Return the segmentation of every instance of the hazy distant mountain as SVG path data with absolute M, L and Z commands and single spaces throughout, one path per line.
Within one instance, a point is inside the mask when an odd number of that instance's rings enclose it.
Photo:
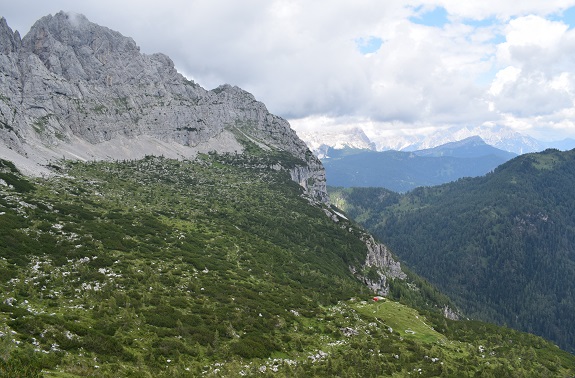
M 459 141 L 474 136 L 479 136 L 486 143 L 497 148 L 517 154 L 540 151 L 548 147 L 544 143 L 533 138 L 519 133 L 509 128 L 501 126 L 489 127 L 480 126 L 473 128 L 454 128 L 439 131 L 408 147 L 406 150 L 418 150 L 436 147 L 447 143 Z
M 463 177 L 472 177 L 484 175 L 516 155 L 510 152 L 504 151 L 488 145 L 480 137 L 472 137 L 462 141 L 449 143 L 435 148 L 412 152 L 400 151 L 374 151 L 351 149 L 329 149 L 326 154 L 331 157 L 322 159 L 325 168 L 328 185 L 332 186 L 353 187 L 382 187 L 399 192 L 405 192 L 420 186 L 433 186 L 456 180 Z
M 461 141 L 474 136 L 480 137 L 487 144 L 502 150 L 519 154 L 542 151 L 548 148 L 555 148 L 561 150 L 569 150 L 575 148 L 575 139 L 567 139 L 559 141 L 544 142 L 502 126 L 488 127 L 482 126 L 471 128 L 453 128 L 445 130 L 440 130 L 428 136 L 409 136 L 405 135 L 391 136 L 372 130 L 368 132 L 358 127 L 341 128 L 336 131 L 299 131 L 298 135 L 306 142 L 311 150 L 321 159 L 329 156 L 325 154 L 329 148 L 335 149 L 354 148 L 378 151 L 394 150 L 399 151 L 414 151 L 433 148 L 453 142 Z
M 329 131 L 331 130 L 322 131 L 321 133 L 301 131 L 298 132 L 298 136 L 305 141 L 308 146 L 320 159 L 323 158 L 328 157 L 327 153 L 330 148 L 335 149 L 344 149 L 346 148 L 368 150 L 376 150 L 376 146 L 374 142 L 372 142 L 362 129 L 358 127 L 353 127 L 348 129 Z
M 475 158 L 493 155 L 508 160 L 518 155 L 517 154 L 496 148 L 488 144 L 479 136 L 473 136 L 460 141 L 447 143 L 443 145 L 428 149 L 413 151 L 418 156 L 436 157 L 447 156 L 451 156 L 461 158 Z
M 563 140 L 546 144 L 548 149 L 549 148 L 555 148 L 564 151 L 570 150 L 575 148 L 575 139 L 571 138 L 568 138 Z

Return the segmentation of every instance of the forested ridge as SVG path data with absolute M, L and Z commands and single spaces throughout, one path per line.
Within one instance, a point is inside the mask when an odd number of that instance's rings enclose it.
M 326 170 L 327 179 L 331 186 L 352 187 L 380 187 L 399 192 L 405 192 L 420 186 L 438 185 L 465 177 L 474 177 L 483 175 L 515 156 L 511 153 L 497 149 L 484 143 L 479 137 L 468 139 L 462 142 L 450 143 L 431 149 L 410 152 L 404 151 L 375 151 L 346 148 L 340 150 L 329 148 L 326 153 L 329 157 L 322 160 Z
M 575 151 L 546 150 L 540 153 L 523 155 L 504 164 L 483 177 L 461 179 L 455 182 L 435 187 L 422 187 L 402 195 L 379 188 L 332 189 L 331 196 L 335 203 L 391 247 L 394 252 L 415 271 L 428 279 L 451 297 L 468 316 L 509 326 L 543 336 L 572 352 L 575 348 L 575 276 Z

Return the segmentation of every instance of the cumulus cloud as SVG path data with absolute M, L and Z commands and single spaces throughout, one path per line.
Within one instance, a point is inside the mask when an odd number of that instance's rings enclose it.
M 530 15 L 525 17 L 521 17 L 510 21 L 505 29 L 505 33 L 506 41 L 497 46 L 497 59 L 500 64 L 514 64 L 523 66 L 527 69 L 532 70 L 543 69 L 548 70 L 553 67 L 563 59 L 564 52 L 562 50 L 563 45 L 569 37 L 568 26 L 561 22 L 556 22 L 550 21 L 538 16 Z
M 575 5 L 575 0 L 527 0 L 519 2 L 492 0 L 465 2 L 458 0 L 360 0 L 352 2 L 345 0 L 315 1 L 297 0 L 168 0 L 161 2 L 147 0 L 93 1 L 54 0 L 49 2 L 0 0 L 0 8 L 11 26 L 25 33 L 37 18 L 63 10 L 81 13 L 93 22 L 109 27 L 133 38 L 145 53 L 164 52 L 173 59 L 178 70 L 208 89 L 224 83 L 237 85 L 251 92 L 273 112 L 293 120 L 311 120 L 293 123 L 303 128 L 319 119 L 329 119 L 322 127 L 355 124 L 375 130 L 425 133 L 434 128 L 461 125 L 501 124 L 542 135 L 547 131 L 566 137 L 572 133 L 575 69 L 575 31 L 561 19 L 562 12 Z
M 554 80 L 550 80 L 541 73 L 533 73 L 530 75 L 520 75 L 514 80 L 509 80 L 502 86 L 500 91 L 494 99 L 496 109 L 503 113 L 512 114 L 518 117 L 539 116 L 551 114 L 573 106 L 572 94 L 567 90 L 560 86 L 553 86 Z M 558 77 L 557 82 L 562 81 Z

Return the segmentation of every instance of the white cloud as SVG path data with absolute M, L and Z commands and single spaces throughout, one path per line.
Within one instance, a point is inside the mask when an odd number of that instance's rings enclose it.
M 501 123 L 509 125 L 519 130 L 527 131 L 534 135 L 550 138 L 553 132 L 560 137 L 573 136 L 571 116 L 575 98 L 573 90 L 575 83 L 573 74 L 575 67 L 573 47 L 575 42 L 575 34 L 562 22 L 548 20 L 540 16 L 529 15 L 511 20 L 504 29 L 506 41 L 497 46 L 496 64 L 504 68 L 498 71 L 488 91 L 491 108 L 501 116 Z
M 35 20 L 47 14 L 65 10 L 84 14 L 92 21 L 133 37 L 145 53 L 163 52 L 171 57 L 180 71 L 209 89 L 223 83 L 238 85 L 251 92 L 274 113 L 293 119 L 315 119 L 326 117 L 334 121 L 322 127 L 332 127 L 343 122 L 391 132 L 413 130 L 424 133 L 435 127 L 455 125 L 477 125 L 487 122 L 511 125 L 522 130 L 546 130 L 565 137 L 574 132 L 572 124 L 575 76 L 575 32 L 560 21 L 560 13 L 575 4 L 575 0 L 528 0 L 517 2 L 494 0 L 467 2 L 456 0 L 340 0 L 320 1 L 292 0 L 168 0 L 161 2 L 147 0 L 97 1 L 54 0 L 49 2 L 0 0 L 0 7 L 9 25 L 25 33 Z M 409 17 L 443 6 L 450 22 L 437 27 L 414 24 Z M 365 55 L 358 50 L 357 42 L 371 39 L 383 42 L 377 50 Z
M 549 61 L 552 65 L 557 54 L 558 49 L 566 35 L 568 26 L 561 22 L 553 22 L 538 16 L 530 15 L 525 17 L 521 17 L 510 21 L 505 29 L 506 42 L 498 45 L 497 57 L 500 64 L 516 64 L 527 65 L 532 64 L 536 65 L 541 65 L 542 61 Z
M 503 90 L 507 85 L 515 83 L 519 77 L 521 70 L 520 68 L 509 66 L 499 71 L 498 71 L 493 81 L 489 90 L 489 94 L 494 96 L 498 96 Z
M 511 114 L 517 117 L 543 115 L 547 115 L 573 106 L 573 102 L 572 95 L 562 87 L 557 88 L 552 85 L 559 79 L 548 78 L 541 73 L 533 73 L 529 75 L 521 75 L 514 81 L 509 81 L 503 86 L 501 91 L 495 98 L 496 108 L 503 113 Z

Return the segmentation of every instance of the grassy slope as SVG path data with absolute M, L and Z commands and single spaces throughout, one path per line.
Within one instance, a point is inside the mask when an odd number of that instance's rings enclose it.
M 480 324 L 447 321 L 435 313 L 419 314 L 416 310 L 391 301 L 370 303 L 350 298 L 369 298 L 369 292 L 349 273 L 348 265 L 362 263 L 366 250 L 358 239 L 359 231 L 347 223 L 348 232 L 327 218 L 320 207 L 310 206 L 298 187 L 283 173 L 270 169 L 282 156 L 254 157 L 205 156 L 194 163 L 155 158 L 123 163 L 68 163 L 56 168 L 66 175 L 57 178 L 29 181 L 21 177 L 10 164 L 3 162 L 2 179 L 12 186 L 0 186 L 0 288 L 4 299 L 0 307 L 0 374 L 36 377 L 41 369 L 49 376 L 180 376 L 217 375 L 354 376 L 403 375 L 421 369 L 422 376 L 446 375 L 457 376 L 503 372 L 516 376 L 536 373 L 565 374 L 575 372 L 575 359 L 536 337 Z M 393 293 L 407 299 L 406 286 L 395 282 Z M 489 352 L 484 357 L 479 354 L 479 344 Z M 409 296 L 418 296 L 417 288 Z

